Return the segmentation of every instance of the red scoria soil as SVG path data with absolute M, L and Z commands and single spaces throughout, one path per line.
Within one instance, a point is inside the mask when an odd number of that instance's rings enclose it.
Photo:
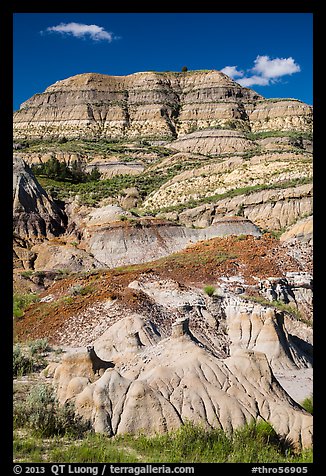
M 278 240 L 267 234 L 259 238 L 252 236 L 231 236 L 199 242 L 182 251 L 150 263 L 107 270 L 93 271 L 89 273 L 75 273 L 52 284 L 47 290 L 40 294 L 40 299 L 51 294 L 54 299 L 50 302 L 35 302 L 25 311 L 24 316 L 15 321 L 15 338 L 19 341 L 32 340 L 38 338 L 47 337 L 51 343 L 51 335 L 64 327 L 69 318 L 81 312 L 93 304 L 110 299 L 118 299 L 120 304 L 130 309 L 137 309 L 141 297 L 135 290 L 128 288 L 128 284 L 136 279 L 143 273 L 149 273 L 157 275 L 159 279 L 169 278 L 186 285 L 191 285 L 199 287 L 216 282 L 221 276 L 243 276 L 245 284 L 258 284 L 254 277 L 261 279 L 274 276 L 281 277 L 290 271 L 302 271 L 296 261 L 289 256 Z M 80 285 L 89 291 L 84 295 L 71 296 L 70 287 Z

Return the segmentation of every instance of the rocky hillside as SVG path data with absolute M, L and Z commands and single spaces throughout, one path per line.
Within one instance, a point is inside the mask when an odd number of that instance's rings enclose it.
M 26 101 L 14 115 L 15 154 L 29 164 L 43 164 L 53 157 L 70 165 L 75 161 L 82 164 L 88 172 L 97 167 L 101 174 L 101 186 L 81 186 L 41 181 L 46 190 L 66 202 L 78 195 L 82 204 L 95 205 L 118 205 L 125 209 L 136 209 L 137 214 L 156 216 L 188 226 L 210 226 L 216 218 L 235 215 L 249 219 L 264 230 L 285 231 L 299 220 L 312 215 L 312 107 L 293 99 L 265 99 L 252 90 L 242 87 L 219 71 L 191 71 L 186 73 L 167 73 L 145 72 L 123 77 L 114 77 L 96 74 L 81 74 L 58 82 Z
M 22 104 L 20 109 L 14 115 L 14 138 L 53 138 L 57 137 L 82 138 L 160 137 L 177 138 L 194 130 L 238 124 L 240 128 L 254 131 L 279 130 L 309 130 L 312 119 L 312 107 L 295 100 L 267 100 L 250 89 L 242 87 L 221 72 L 212 70 L 181 73 L 161 73 L 151 72 L 137 73 L 127 76 L 110 76 L 92 73 L 82 74 L 57 82 L 46 89 L 44 93 L 37 94 Z
M 253 419 L 270 421 L 277 433 L 298 448 L 312 446 L 312 416 L 302 409 L 297 386 L 293 391 L 286 376 L 298 383 L 303 373 L 311 371 L 313 362 L 312 341 L 312 246 L 313 228 L 312 107 L 294 99 L 266 99 L 217 71 L 191 71 L 184 73 L 138 73 L 123 77 L 86 73 L 60 81 L 25 102 L 14 115 L 14 292 L 34 294 L 15 319 L 15 338 L 21 342 L 44 337 L 66 352 L 60 362 L 51 363 L 42 376 L 52 382 L 61 404 L 74 403 L 75 412 L 98 432 L 109 434 L 170 431 L 189 420 L 229 432 Z M 97 167 L 101 177 L 89 181 L 86 173 Z M 83 170 L 78 180 L 66 174 L 68 169 Z M 311 396 L 312 386 L 307 386 L 299 395 Z
M 307 260 L 303 266 L 275 238 L 246 236 L 218 238 L 196 244 L 184 251 L 147 264 L 130 267 L 73 274 L 53 284 L 40 294 L 40 301 L 31 306 L 16 324 L 16 336 L 23 341 L 47 336 L 51 343 L 68 350 L 60 363 L 51 364 L 46 371 L 47 379 L 53 379 L 60 402 L 74 401 L 77 413 L 98 431 L 112 435 L 146 429 L 148 433 L 171 430 L 189 419 L 202 423 L 208 428 L 222 428 L 229 431 L 255 418 L 262 418 L 271 422 L 278 433 L 296 445 L 306 447 L 311 445 L 312 419 L 284 390 L 278 379 L 287 372 L 297 373 L 312 366 L 312 331 L 310 323 L 312 306 L 311 268 Z M 99 359 L 113 363 L 114 367 L 95 375 L 92 359 L 85 348 L 92 344 Z M 212 294 L 207 286 L 207 282 L 211 284 Z

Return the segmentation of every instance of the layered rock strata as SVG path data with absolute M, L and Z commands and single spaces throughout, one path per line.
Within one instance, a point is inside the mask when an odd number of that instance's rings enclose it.
M 103 219 L 102 223 L 98 223 L 94 218 L 85 222 L 81 245 L 97 260 L 109 267 L 115 267 L 124 265 L 148 262 L 168 255 L 182 249 L 195 242 L 219 236 L 236 235 L 248 235 L 260 236 L 261 232 L 253 223 L 246 219 L 239 217 L 228 217 L 228 218 L 215 221 L 214 225 L 203 229 L 196 229 L 179 226 L 164 220 L 157 220 L 149 218 L 136 220 L 128 217 L 125 221 L 109 222 Z
M 20 109 L 14 113 L 14 135 L 16 139 L 64 137 L 68 138 L 135 137 L 163 137 L 176 138 L 195 129 L 218 128 L 231 124 L 246 130 L 310 130 L 312 118 L 312 107 L 295 100 L 268 101 L 251 89 L 242 87 L 223 73 L 213 70 L 182 73 L 169 73 L 143 72 L 125 76 L 110 76 L 93 73 L 80 74 L 57 82 L 46 89 L 44 93 L 37 94 L 23 103 Z
M 313 188 L 312 183 L 284 189 L 263 190 L 244 195 L 240 195 L 234 197 L 221 199 L 215 203 L 202 205 L 179 213 L 166 214 L 166 217 L 174 218 L 181 224 L 187 226 L 193 226 L 206 227 L 214 224 L 215 220 L 233 214 L 238 213 L 249 219 L 263 229 L 272 230 L 279 230 L 293 225 L 293 230 L 282 236 L 282 242 L 296 236 L 306 236 L 307 241 L 311 240 L 312 236 L 312 223 L 311 219 L 305 219 L 294 226 L 297 221 L 301 216 L 311 214 L 313 210 Z

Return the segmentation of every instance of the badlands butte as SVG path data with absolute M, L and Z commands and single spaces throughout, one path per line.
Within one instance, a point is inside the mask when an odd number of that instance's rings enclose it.
M 312 397 L 312 193 L 312 107 L 294 98 L 266 99 L 249 88 L 244 88 L 219 71 L 190 71 L 186 72 L 143 72 L 120 77 L 88 73 L 61 80 L 24 102 L 14 114 L 14 176 L 13 189 L 14 259 L 14 286 L 16 294 L 33 293 L 34 301 L 15 318 L 14 327 L 17 343 L 46 337 L 51 345 L 65 350 L 63 357 L 52 362 L 37 378 L 52 385 L 60 404 L 72 403 L 76 414 L 97 431 L 111 436 L 145 430 L 147 434 L 172 431 L 188 421 L 230 432 L 254 420 L 269 422 L 280 436 L 298 448 L 312 447 L 312 416 L 301 405 L 305 397 Z M 88 173 L 98 169 L 99 179 L 81 183 L 48 175 L 46 165 L 59 163 Z

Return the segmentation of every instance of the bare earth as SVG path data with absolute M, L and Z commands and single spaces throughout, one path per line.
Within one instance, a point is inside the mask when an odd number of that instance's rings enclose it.
M 299 403 L 302 403 L 304 399 L 313 395 L 313 368 L 302 368 L 304 369 L 292 370 L 285 370 L 281 373 L 275 374 L 275 376 L 281 385 L 294 400 Z

